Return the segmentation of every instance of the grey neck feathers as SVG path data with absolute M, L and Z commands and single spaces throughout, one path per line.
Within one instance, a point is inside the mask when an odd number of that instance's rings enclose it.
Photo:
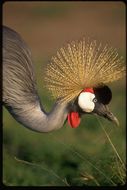
M 48 132 L 56 130 L 62 127 L 67 117 L 68 112 L 67 105 L 63 104 L 60 104 L 58 101 L 53 107 L 51 111 L 49 113 L 45 113 L 41 108 L 39 105 L 34 107 L 27 106 L 27 108 L 26 110 L 22 109 L 18 110 L 10 110 L 8 109 L 14 118 L 20 123 L 26 127 L 37 132 Z

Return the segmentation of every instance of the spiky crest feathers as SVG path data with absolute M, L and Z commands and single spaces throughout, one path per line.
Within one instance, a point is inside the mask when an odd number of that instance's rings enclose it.
M 84 88 L 93 88 L 98 87 L 117 80 L 121 78 L 125 75 L 125 67 L 123 63 L 123 58 L 118 56 L 117 50 L 107 46 L 102 46 L 102 44 L 97 44 L 96 40 L 92 41 L 88 39 L 83 38 L 82 40 L 78 41 L 73 41 L 69 43 L 64 47 L 57 51 L 56 56 L 53 56 L 50 64 L 47 64 L 45 71 L 45 75 L 44 79 L 46 84 L 46 86 L 51 93 L 54 98 L 59 99 L 63 102 L 68 102 L 76 98 Z

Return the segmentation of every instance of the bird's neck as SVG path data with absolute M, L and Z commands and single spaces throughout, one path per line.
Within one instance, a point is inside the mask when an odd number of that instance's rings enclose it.
M 68 111 L 67 106 L 68 108 L 67 104 L 61 104 L 58 102 L 56 103 L 55 103 L 52 109 L 49 113 L 46 113 L 41 106 L 42 105 L 38 105 L 35 107 L 30 107 L 24 111 L 20 110 L 20 113 L 16 114 L 13 113 L 13 117 L 16 117 L 16 121 L 17 120 L 26 127 L 32 130 L 39 132 L 49 132 L 55 130 L 56 130 L 62 127 L 67 117 Z

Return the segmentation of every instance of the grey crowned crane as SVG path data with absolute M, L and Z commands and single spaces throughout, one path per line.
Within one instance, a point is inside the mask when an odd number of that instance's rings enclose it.
M 40 101 L 37 90 L 35 77 L 32 64 L 31 53 L 26 44 L 19 34 L 13 30 L 5 26 L 3 28 L 3 102 L 6 108 L 17 121 L 29 129 L 39 132 L 49 132 L 61 128 L 66 121 L 68 121 L 69 125 L 74 128 L 79 126 L 82 114 L 96 114 L 104 117 L 105 118 L 118 124 L 118 120 L 109 110 L 107 105 L 111 101 L 112 93 L 107 84 L 108 83 L 115 81 L 121 78 L 125 75 L 125 66 L 115 50 L 107 46 L 103 46 L 95 41 L 91 41 L 84 38 L 81 40 L 68 43 L 65 47 L 61 48 L 46 66 L 44 70 L 45 75 L 43 77 L 44 83 L 47 88 L 55 99 L 55 103 L 49 114 L 45 111 Z

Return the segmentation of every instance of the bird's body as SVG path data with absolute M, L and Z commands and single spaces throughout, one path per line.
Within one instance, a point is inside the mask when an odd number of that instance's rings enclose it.
M 114 81 L 122 77 L 125 73 L 125 67 L 120 63 L 120 59 L 117 58 L 117 54 L 112 51 L 105 49 L 100 49 L 96 47 L 95 42 L 87 43 L 85 41 L 68 44 L 67 47 L 62 49 L 58 52 L 56 57 L 53 57 L 53 62 L 48 65 L 45 70 L 45 81 L 48 88 L 57 100 L 52 109 L 48 114 L 44 109 L 39 99 L 30 51 L 26 44 L 18 33 L 7 27 L 3 27 L 3 101 L 5 106 L 16 120 L 28 128 L 40 132 L 47 132 L 58 129 L 63 126 L 64 123 L 67 118 L 72 127 L 77 127 L 79 124 L 79 118 L 83 113 L 87 113 L 89 112 L 98 114 L 108 118 L 109 120 L 116 121 L 116 119 L 105 107 L 111 99 L 111 94 L 109 88 L 104 86 L 106 83 Z M 100 106 L 104 108 L 101 113 L 97 110 Z M 94 102 L 96 96 L 100 102 L 97 103 Z M 108 95 L 106 102 L 104 101 L 104 92 L 106 97 Z M 87 100 L 87 105 L 82 105 L 86 102 Z

